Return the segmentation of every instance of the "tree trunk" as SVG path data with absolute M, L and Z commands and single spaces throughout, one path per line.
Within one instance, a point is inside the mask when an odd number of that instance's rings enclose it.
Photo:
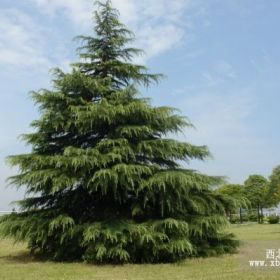
M 242 208 L 239 209 L 240 217 L 240 222 L 242 225 L 243 221 L 242 212 Z
M 257 218 L 259 225 L 260 223 L 260 206 L 258 203 L 257 208 Z
M 263 208 L 261 206 L 261 223 L 263 223 Z

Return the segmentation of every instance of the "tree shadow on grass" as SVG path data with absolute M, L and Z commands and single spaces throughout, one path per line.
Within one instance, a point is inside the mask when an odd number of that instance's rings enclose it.
M 67 260 L 63 261 L 56 261 L 47 256 L 39 254 L 32 254 L 25 250 L 26 251 L 21 251 L 12 255 L 5 255 L 0 256 L 0 262 L 11 263 L 27 264 L 36 263 L 50 263 L 57 264 L 62 263 L 67 264 L 65 263 L 72 264 L 83 263 L 83 262 L 78 260 L 68 261 Z
M 51 262 L 50 260 L 43 256 L 39 255 L 33 255 L 25 251 L 21 252 L 20 252 L 14 255 L 12 255 L 0 256 L 0 261 L 3 261 L 7 263 L 19 263 L 24 264 L 40 262 L 42 263 L 45 262 Z

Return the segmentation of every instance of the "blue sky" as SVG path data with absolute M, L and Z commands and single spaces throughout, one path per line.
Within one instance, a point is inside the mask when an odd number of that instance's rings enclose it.
M 205 162 L 191 162 L 190 167 L 212 175 L 223 175 L 228 177 L 230 182 L 242 183 L 248 175 L 256 173 L 268 176 L 274 166 L 280 164 L 280 153 L 279 146 L 280 132 L 278 128 L 280 95 L 280 39 L 278 35 L 280 4 L 279 0 L 140 0 L 113 0 L 114 5 L 120 10 L 122 19 L 137 35 L 136 45 L 145 49 L 147 55 L 137 60 L 146 64 L 154 72 L 164 73 L 168 77 L 159 85 L 143 91 L 143 95 L 151 97 L 154 105 L 167 105 L 176 107 L 194 123 L 196 130 L 186 130 L 183 135 L 176 136 L 181 140 L 208 145 L 214 158 Z M 21 199 L 24 191 L 6 187 L 5 179 L 18 171 L 9 169 L 4 159 L 8 155 L 28 152 L 30 148 L 16 138 L 21 134 L 30 131 L 29 123 L 38 117 L 38 113 L 28 95 L 29 91 L 49 87 L 50 81 L 49 69 L 58 66 L 67 71 L 70 62 L 76 61 L 75 50 L 77 44 L 71 40 L 77 34 L 91 34 L 92 29 L 91 14 L 93 0 L 0 0 L 0 76 L 1 82 L 0 125 L 2 133 L 0 140 L 0 210 L 11 210 L 10 201 Z

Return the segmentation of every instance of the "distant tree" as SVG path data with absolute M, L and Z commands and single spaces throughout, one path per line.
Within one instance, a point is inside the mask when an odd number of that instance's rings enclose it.
M 231 223 L 232 219 L 232 213 L 236 212 L 237 209 L 239 209 L 239 213 L 240 223 L 243 223 L 242 210 L 242 208 L 247 208 L 250 206 L 250 202 L 246 196 L 244 186 L 236 184 L 227 184 L 217 189 L 217 193 L 218 192 L 226 196 L 227 198 L 228 203 L 226 203 L 227 207 L 226 208 Z
M 257 209 L 257 217 L 258 223 L 262 223 L 263 221 L 263 208 L 268 207 L 272 204 L 269 198 L 269 187 L 268 180 L 264 177 L 260 175 L 251 175 L 244 183 L 245 189 L 245 193 L 250 202 L 252 207 Z
M 278 166 L 277 166 L 273 169 L 272 173 L 269 178 L 269 198 L 271 202 L 272 206 L 276 206 L 280 201 L 280 165 Z

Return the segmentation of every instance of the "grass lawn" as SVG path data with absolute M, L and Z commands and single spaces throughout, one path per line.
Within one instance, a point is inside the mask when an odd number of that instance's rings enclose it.
M 276 249 L 280 248 L 280 225 L 263 225 L 249 224 L 247 225 L 236 225 L 232 226 L 232 230 L 242 242 L 241 246 L 238 254 L 219 257 L 187 260 L 178 264 L 166 265 L 135 265 L 113 266 L 97 266 L 80 263 L 64 263 L 40 262 L 32 259 L 26 251 L 24 245 L 16 245 L 14 246 L 12 242 L 5 240 L 0 241 L 0 280 L 46 280 L 54 279 L 63 280 L 141 280 L 156 280 L 193 279 L 198 280 L 203 279 L 207 280 L 216 279 L 226 280 L 231 279 L 237 280 L 264 279 L 272 280 L 276 279 L 280 279 L 280 267 L 253 268 L 249 266 L 249 260 L 266 260 L 266 249 Z

